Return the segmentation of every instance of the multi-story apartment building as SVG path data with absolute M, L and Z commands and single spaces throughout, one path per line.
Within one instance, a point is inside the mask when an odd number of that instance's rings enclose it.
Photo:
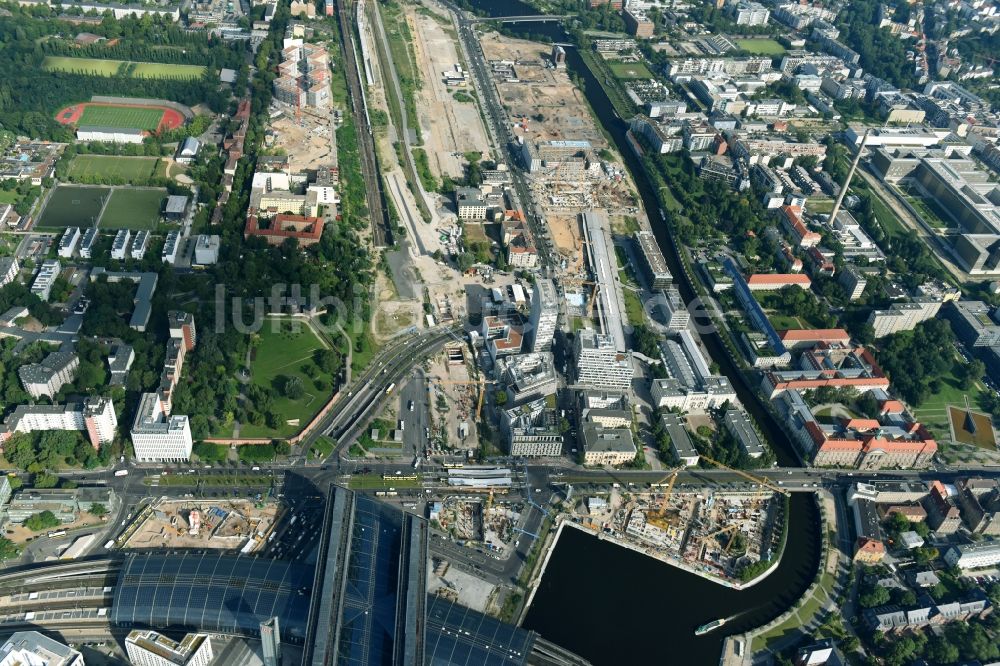
M 872 326 L 875 332 L 875 337 L 879 338 L 902 331 L 912 330 L 920 323 L 936 316 L 940 309 L 942 304 L 940 300 L 935 299 L 917 298 L 913 302 L 903 303 L 893 303 L 888 310 L 872 310 L 867 323 Z
M 19 405 L 0 427 L 0 443 L 4 442 L 15 432 L 26 432 L 60 430 L 73 430 L 84 431 L 95 450 L 102 445 L 112 442 L 116 434 L 117 418 L 111 399 L 103 397 L 88 397 L 84 402 L 69 403 L 65 405 Z
M 770 10 L 763 5 L 757 2 L 750 2 L 740 1 L 730 6 L 730 12 L 737 25 L 752 26 L 761 26 L 767 24 L 770 14 Z
M 533 290 L 531 305 L 530 323 L 531 327 L 531 352 L 543 352 L 551 349 L 555 331 L 557 327 L 559 312 L 559 301 L 557 291 L 554 283 L 551 279 L 541 278 L 536 280 Z
M 33 398 L 38 399 L 43 396 L 54 397 L 63 386 L 72 382 L 76 370 L 79 366 L 79 358 L 74 352 L 51 352 L 39 363 L 32 363 L 21 366 L 17 371 L 23 387 Z
M 61 271 L 61 265 L 59 260 L 45 260 L 40 267 L 31 286 L 30 291 L 44 301 L 49 299 L 54 283 Z
M 183 340 L 185 351 L 190 351 L 195 347 L 196 341 L 196 332 L 194 314 L 175 310 L 167 313 L 170 338 L 178 338 Z
M 0 259 L 0 287 L 3 287 L 13 282 L 17 277 L 20 270 L 20 263 L 16 257 L 4 257 Z
M 180 415 L 168 415 L 163 408 L 160 395 L 156 393 L 145 393 L 141 397 L 135 420 L 132 427 L 131 436 L 137 462 L 181 462 L 189 460 L 193 443 L 188 417 Z
M 73 255 L 81 238 L 82 233 L 80 227 L 68 227 L 64 232 L 60 240 L 57 252 L 58 256 L 65 258 L 71 258 Z
M 634 372 L 632 363 L 631 352 L 617 350 L 613 338 L 609 335 L 597 333 L 592 329 L 585 329 L 578 332 L 574 340 L 576 373 L 578 384 L 600 388 L 623 390 L 630 388 Z
M 129 659 L 134 666 L 208 666 L 214 658 L 214 654 L 210 637 L 206 634 L 187 634 L 179 643 L 153 630 L 133 630 L 126 636 L 125 645 Z
M 128 229 L 120 229 L 116 234 L 112 244 L 111 253 L 111 258 L 115 260 L 124 260 L 127 256 L 131 238 L 131 231 Z
M 983 541 L 975 543 L 952 546 L 945 552 L 944 559 L 950 566 L 956 566 L 963 570 L 990 567 L 1000 563 L 1000 542 L 994 541 Z

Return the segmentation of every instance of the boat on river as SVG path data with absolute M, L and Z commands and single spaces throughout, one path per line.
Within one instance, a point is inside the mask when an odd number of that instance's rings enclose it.
M 695 631 L 695 635 L 698 636 L 704 635 L 722 626 L 727 622 L 728 618 L 721 618 L 700 626 Z

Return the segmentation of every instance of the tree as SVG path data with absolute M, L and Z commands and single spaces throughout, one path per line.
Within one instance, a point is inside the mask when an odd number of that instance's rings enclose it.
M 108 511 L 106 507 L 102 504 L 98 503 L 92 503 L 88 511 L 91 515 L 99 518 L 103 516 L 107 515 Z
M 36 532 L 57 527 L 61 524 L 58 518 L 50 511 L 47 510 L 30 516 L 24 521 L 24 526 L 31 530 Z
M 926 652 L 925 657 L 932 662 L 942 664 L 950 664 L 958 661 L 960 657 L 959 649 L 954 645 L 944 636 L 935 636 L 929 640 Z
M 863 594 L 859 597 L 859 602 L 862 607 L 867 608 L 871 608 L 886 605 L 890 600 L 890 594 L 886 588 L 881 586 L 875 586 L 870 592 Z
M 56 488 L 59 484 L 60 478 L 56 475 L 45 473 L 37 473 L 33 479 L 33 487 L 40 489 L 47 489 Z
M 964 390 L 968 390 L 972 388 L 976 382 L 980 380 L 986 373 L 986 367 L 983 361 L 978 359 L 974 359 L 962 367 L 960 379 L 960 387 Z
M 935 560 L 939 557 L 939 552 L 937 548 L 931 547 L 919 547 L 914 550 L 914 556 L 915 560 L 918 564 L 925 565 Z
M 289 455 L 291 452 L 291 446 L 287 440 L 279 440 L 274 443 L 274 449 L 276 454 L 281 455 Z
M 501 407 L 505 405 L 508 400 L 508 396 L 506 392 L 502 390 L 498 390 L 495 394 L 494 399 L 496 406 Z
M 296 400 L 300 398 L 304 395 L 304 387 L 301 379 L 296 376 L 291 376 L 286 379 L 283 387 L 284 395 L 291 400 Z
M 0 537 L 0 561 L 4 561 L 16 558 L 20 555 L 20 548 L 9 539 L 5 537 Z

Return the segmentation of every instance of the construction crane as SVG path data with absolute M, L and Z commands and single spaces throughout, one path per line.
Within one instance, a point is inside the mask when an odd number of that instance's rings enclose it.
M 686 468 L 683 466 L 678 466 L 668 471 L 666 475 L 658 482 L 650 486 L 661 486 L 666 480 L 667 486 L 659 510 L 657 513 L 661 518 L 665 515 L 668 503 L 671 496 L 673 487 L 679 472 Z
M 496 384 L 496 380 L 488 380 L 481 378 L 477 381 L 445 380 L 431 380 L 439 384 L 468 385 L 475 385 L 479 386 L 479 393 L 475 419 L 480 420 L 482 409 L 484 404 L 485 390 L 487 384 Z
M 733 472 L 742 477 L 753 482 L 770 489 L 775 492 L 787 495 L 788 491 L 780 486 L 773 484 L 767 477 L 758 477 L 742 470 L 735 469 L 728 466 L 705 455 L 700 455 L 702 459 L 720 468 Z

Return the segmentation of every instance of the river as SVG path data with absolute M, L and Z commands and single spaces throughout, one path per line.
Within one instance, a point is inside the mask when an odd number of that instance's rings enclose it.
M 819 565 L 821 537 L 819 513 L 812 495 L 797 493 L 790 500 L 788 537 L 781 561 L 766 579 L 744 591 L 733 590 L 572 528 L 563 531 L 523 625 L 599 665 L 632 663 L 701 665 L 718 663 L 723 638 L 767 623 L 790 607 L 808 588 Z M 567 49 L 567 68 L 582 80 L 593 112 L 618 149 L 635 182 L 653 230 L 684 300 L 690 303 L 697 295 L 687 280 L 653 190 L 626 137 L 627 124 L 616 116 L 610 101 L 574 48 Z M 793 445 L 771 414 L 762 407 L 755 388 L 728 354 L 717 332 L 700 334 L 706 349 L 735 386 L 738 396 L 773 447 L 779 464 L 790 467 L 799 463 Z M 492 16 L 519 16 L 539 13 L 521 0 L 469 0 L 470 5 Z M 551 22 L 507 25 L 526 38 L 542 35 L 560 43 L 570 41 L 562 27 Z M 721 629 L 701 637 L 694 637 L 695 627 L 718 618 L 736 616 Z M 710 322 L 701 320 L 700 331 L 710 330 Z

